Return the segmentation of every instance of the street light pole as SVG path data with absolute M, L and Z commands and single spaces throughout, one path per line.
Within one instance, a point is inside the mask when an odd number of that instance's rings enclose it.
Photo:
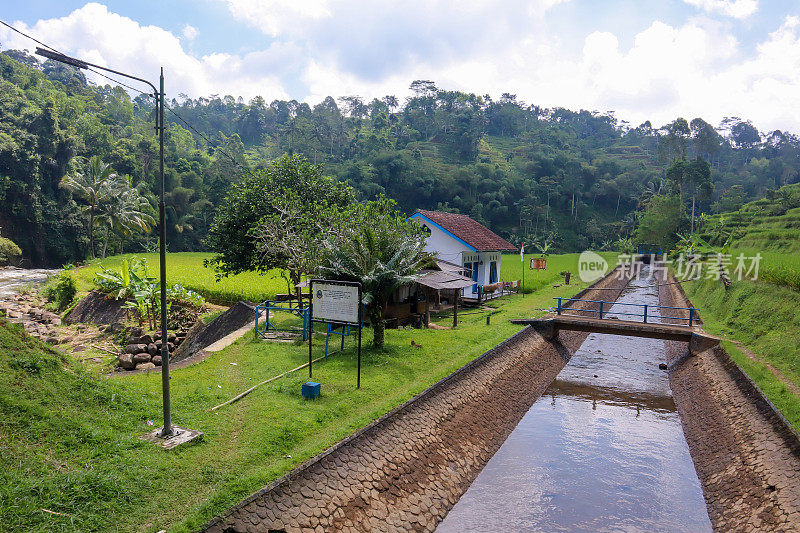
M 159 206 L 160 228 L 160 266 L 161 306 L 161 325 L 162 383 L 163 415 L 164 423 L 161 436 L 168 437 L 172 435 L 169 365 L 169 352 L 167 326 L 167 301 L 166 288 L 167 284 L 166 271 L 166 233 L 164 163 L 164 76 L 162 66 L 160 76 L 160 89 L 157 100 L 157 114 L 159 137 L 159 149 L 160 197 Z
M 161 302 L 161 326 L 162 390 L 164 424 L 160 437 L 169 437 L 174 434 L 171 419 L 170 384 L 169 379 L 169 353 L 167 328 L 166 261 L 165 185 L 164 178 L 164 118 L 165 100 L 163 66 L 160 75 L 160 90 L 147 80 L 118 71 L 94 64 L 37 46 L 36 54 L 58 62 L 68 64 L 81 69 L 95 68 L 145 83 L 153 89 L 153 95 L 156 101 L 155 128 L 159 135 L 159 165 L 160 189 L 159 212 L 160 236 L 160 274 Z

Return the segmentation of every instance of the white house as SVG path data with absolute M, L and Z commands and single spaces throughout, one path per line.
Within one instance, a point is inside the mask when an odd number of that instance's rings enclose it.
M 465 288 L 462 293 L 465 298 L 478 298 L 478 287 L 495 284 L 500 281 L 502 252 L 517 252 L 517 248 L 487 228 L 465 215 L 452 213 L 418 210 L 410 218 L 425 226 L 430 233 L 425 248 L 427 252 L 436 252 L 439 259 L 463 266 L 465 274 L 474 281 L 472 287 Z

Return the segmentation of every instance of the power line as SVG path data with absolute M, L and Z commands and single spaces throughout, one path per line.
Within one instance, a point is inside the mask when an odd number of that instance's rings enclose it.
M 0 24 L 50 50 L 62 55 L 66 55 L 53 47 L 18 29 L 0 19 Z M 165 103 L 164 107 L 191 130 L 205 140 L 209 145 L 214 146 L 214 142 L 198 130 Z M 88 66 L 86 69 L 121 86 L 125 87 L 140 94 L 150 96 L 157 96 L 133 87 L 116 79 L 98 71 Z M 228 158 L 238 167 L 254 177 L 256 177 L 250 169 L 243 166 L 232 156 L 219 146 L 216 149 Z
M 15 32 L 52 51 L 62 55 L 66 55 L 57 49 L 20 30 L 0 19 L 0 23 Z M 141 94 L 152 95 L 109 76 L 90 67 L 87 67 L 88 70 L 111 81 Z

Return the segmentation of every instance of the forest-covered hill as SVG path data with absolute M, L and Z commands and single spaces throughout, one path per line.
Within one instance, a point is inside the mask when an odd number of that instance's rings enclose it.
M 705 212 L 725 209 L 726 202 L 751 200 L 785 184 L 800 181 L 800 139 L 786 132 L 759 133 L 748 121 L 729 117 L 717 129 L 700 118 L 680 119 L 658 128 L 646 122 L 634 128 L 609 113 L 544 108 L 518 101 L 514 95 L 504 93 L 500 98 L 443 90 L 426 80 L 411 83 L 412 96 L 402 102 L 392 95 L 366 102 L 357 96 L 329 97 L 315 105 L 293 101 L 267 101 L 214 95 L 204 98 L 168 97 L 166 156 L 168 239 L 171 251 L 200 250 L 216 209 L 232 183 L 284 153 L 301 154 L 324 167 L 325 172 L 352 184 L 365 199 L 384 192 L 409 214 L 418 208 L 452 210 L 468 214 L 516 243 L 536 238 L 553 240 L 556 249 L 570 251 L 602 245 L 632 231 L 642 199 L 669 188 L 664 171 L 674 159 L 702 157 L 711 163 L 715 194 L 698 205 Z M 8 50 L 0 54 L 0 234 L 17 242 L 31 264 L 59 264 L 88 257 L 87 221 L 70 191 L 58 186 L 64 175 L 74 171 L 81 159 L 96 155 L 142 190 L 155 208 L 158 170 L 152 98 L 140 94 L 133 99 L 123 88 L 88 84 L 81 71 L 50 61 L 42 63 L 20 51 Z M 153 249 L 156 235 L 127 235 L 116 230 L 110 233 L 109 253 Z

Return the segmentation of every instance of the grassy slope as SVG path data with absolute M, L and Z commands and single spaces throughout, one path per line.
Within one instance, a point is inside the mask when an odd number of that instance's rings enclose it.
M 737 341 L 755 354 L 755 361 L 733 343 L 725 343 L 729 353 L 785 415 L 796 428 L 800 429 L 800 399 L 787 387 L 786 382 L 800 386 L 800 349 L 796 340 L 800 337 L 800 265 L 800 208 L 787 209 L 776 202 L 764 198 L 744 205 L 740 210 L 712 216 L 705 228 L 713 228 L 723 221 L 726 228 L 735 230 L 737 236 L 730 250 L 735 267 L 737 255 L 742 254 L 748 257 L 761 253 L 758 281 L 736 281 L 727 292 L 719 281 L 705 280 L 684 284 L 686 292 L 701 310 L 707 330 Z M 800 185 L 790 185 L 783 189 L 800 194 Z M 778 370 L 780 379 L 774 375 L 767 364 Z M 715 239 L 714 231 L 709 229 L 706 238 Z
M 783 378 L 800 386 L 800 346 L 797 341 L 800 337 L 800 294 L 788 288 L 767 283 L 746 281 L 734 282 L 731 288 L 726 291 L 720 281 L 703 280 L 684 284 L 687 294 L 701 311 L 705 329 L 712 333 L 736 340 L 757 354 L 760 359 L 753 361 L 731 343 L 726 343 L 729 353 L 747 372 L 797 429 L 800 430 L 800 399 L 769 371 L 765 363 L 777 368 Z
M 259 302 L 272 297 L 277 293 L 286 293 L 288 289 L 285 281 L 278 270 L 270 271 L 266 276 L 248 272 L 216 280 L 214 270 L 203 266 L 203 260 L 212 258 L 213 254 L 198 252 L 168 253 L 167 262 L 168 282 L 180 284 L 189 289 L 197 291 L 213 303 L 228 304 L 241 300 Z M 158 253 L 126 254 L 95 261 L 91 264 L 75 271 L 81 290 L 88 291 L 92 286 L 92 282 L 96 273 L 104 268 L 116 270 L 120 267 L 123 259 L 128 259 L 134 256 L 147 258 L 149 275 L 157 277 L 160 272 Z
M 167 454 L 137 438 L 151 428 L 146 421 L 160 421 L 160 374 L 96 378 L 78 369 L 76 363 L 53 353 L 0 320 L 0 531 L 75 531 L 113 530 L 126 531 L 190 530 L 460 367 L 520 329 L 507 319 L 541 314 L 540 308 L 551 305 L 553 296 L 570 296 L 586 284 L 574 284 L 564 288 L 544 284 L 537 294 L 512 296 L 492 303 L 500 308 L 487 328 L 484 313 L 463 313 L 458 330 L 389 330 L 385 350 L 364 349 L 361 390 L 355 390 L 355 355 L 351 338 L 345 351 L 315 365 L 314 378 L 323 384 L 323 397 L 314 403 L 301 400 L 300 385 L 308 376 L 302 371 L 265 386 L 233 405 L 211 414 L 206 410 L 260 381 L 307 361 L 307 346 L 258 342 L 248 335 L 229 348 L 193 366 L 172 372 L 174 423 L 206 432 L 204 442 Z M 50 361 L 38 375 L 10 365 L 19 358 Z M 570 268 L 575 273 L 577 255 L 550 257 L 551 273 Z M 440 324 L 449 325 L 453 317 L 441 317 Z M 316 341 L 316 354 L 321 353 L 322 341 Z M 70 516 L 43 513 L 42 508 Z M 412 349 L 412 340 L 424 347 Z

